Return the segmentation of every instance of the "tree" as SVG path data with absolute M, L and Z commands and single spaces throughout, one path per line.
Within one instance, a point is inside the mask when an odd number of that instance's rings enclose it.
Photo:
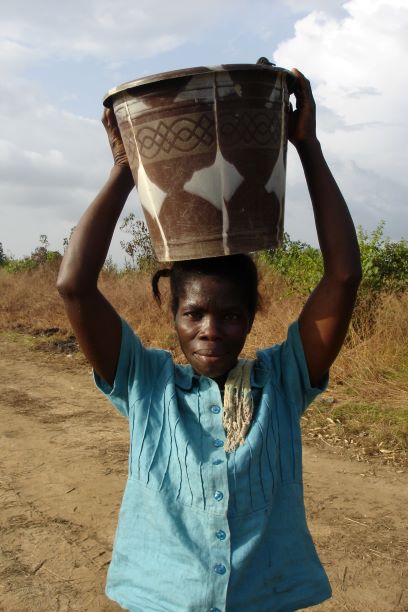
M 47 235 L 41 233 L 39 240 L 40 246 L 36 247 L 35 249 L 31 254 L 31 260 L 37 264 L 43 264 L 47 262 L 48 256 L 48 251 L 49 243 Z
M 63 242 L 63 248 L 64 254 L 66 250 L 70 241 L 76 226 L 73 226 L 70 231 L 69 237 L 64 237 Z
M 2 243 L 0 241 L 0 267 L 6 265 L 6 264 L 8 261 L 8 259 L 4 251 Z
M 158 262 L 154 252 L 147 226 L 142 220 L 136 219 L 135 213 L 131 213 L 123 219 L 120 229 L 130 235 L 131 239 L 127 241 L 121 241 L 120 243 L 125 252 L 130 258 L 132 267 L 141 270 L 149 270 Z

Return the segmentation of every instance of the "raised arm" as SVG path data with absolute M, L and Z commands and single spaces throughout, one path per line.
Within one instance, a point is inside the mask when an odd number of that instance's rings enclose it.
M 126 155 L 112 109 L 105 109 L 102 120 L 108 135 L 114 159 L 114 165 L 107 181 L 99 193 L 81 218 L 71 238 L 61 265 L 57 282 L 57 287 L 64 301 L 67 314 L 81 348 L 96 372 L 108 383 L 112 386 L 115 376 L 121 341 L 121 327 L 120 318 L 112 306 L 100 292 L 97 286 L 98 277 L 105 260 L 117 221 L 129 194 L 134 184 Z
M 315 105 L 309 81 L 295 68 L 294 73 L 297 78 L 298 88 L 295 94 L 297 105 L 296 111 L 291 111 L 289 119 L 289 139 L 296 148 L 300 157 L 312 202 L 318 238 L 324 262 L 324 273 L 321 280 L 310 296 L 301 313 L 299 320 L 300 331 L 312 385 L 317 385 L 327 372 L 340 350 L 345 338 L 351 317 L 361 276 L 360 254 L 355 229 L 348 208 L 325 160 L 316 133 Z

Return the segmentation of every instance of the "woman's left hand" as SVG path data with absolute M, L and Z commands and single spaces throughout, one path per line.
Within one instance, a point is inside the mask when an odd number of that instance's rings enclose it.
M 122 166 L 129 167 L 129 163 L 114 112 L 112 108 L 104 108 L 102 118 L 102 122 L 107 133 L 114 161 L 114 166 Z
M 288 138 L 296 148 L 304 144 L 315 143 L 317 139 L 316 132 L 316 106 L 312 92 L 310 83 L 300 71 L 295 68 L 292 71 L 296 78 L 296 85 L 294 93 L 296 100 L 296 111 L 291 107 L 289 113 Z

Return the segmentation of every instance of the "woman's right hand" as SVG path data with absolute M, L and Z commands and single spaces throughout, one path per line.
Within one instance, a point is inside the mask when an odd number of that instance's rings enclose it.
M 296 147 L 311 143 L 315 144 L 317 140 L 316 133 L 316 106 L 310 84 L 309 80 L 298 70 L 295 67 L 292 71 L 296 78 L 296 87 L 294 93 L 296 100 L 296 110 L 290 109 L 289 115 L 288 136 L 289 140 Z
M 124 166 L 129 167 L 129 163 L 117 122 L 115 114 L 112 108 L 105 108 L 102 117 L 102 121 L 108 136 L 109 142 L 112 152 L 115 166 Z

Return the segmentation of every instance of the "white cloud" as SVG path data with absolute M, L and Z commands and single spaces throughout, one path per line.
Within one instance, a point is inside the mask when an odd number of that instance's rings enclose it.
M 3 20 L 0 32 L 4 37 L 17 42 L 26 41 L 35 48 L 70 57 L 90 56 L 113 60 L 124 58 L 129 59 L 129 52 L 139 59 L 169 51 L 181 45 L 185 41 L 200 37 L 207 28 L 233 11 L 236 12 L 245 1 L 224 0 L 222 4 L 216 0 L 208 0 L 204 3 L 186 4 L 184 0 L 174 0 L 170 3 L 162 0 L 138 0 L 137 4 L 128 0 L 91 0 L 85 3 L 81 0 L 72 0 L 64 5 L 56 4 L 50 0 L 37 0 L 34 4 L 21 0 L 8 4 L 3 11 Z
M 37 86 L 24 79 L 18 78 L 7 82 L 0 101 L 0 111 L 3 118 L 0 142 L 0 195 L 2 226 L 0 240 L 5 248 L 18 255 L 27 253 L 35 247 L 40 233 L 49 233 L 52 248 L 61 249 L 63 237 L 69 234 L 69 228 L 73 226 L 102 183 L 110 163 L 110 151 L 100 122 L 66 112 L 48 103 Z
M 317 10 L 296 22 L 294 37 L 280 44 L 274 55 L 281 65 L 297 66 L 311 79 L 318 107 L 319 135 L 336 177 L 348 199 L 357 222 L 370 228 L 383 217 L 386 221 L 386 231 L 392 231 L 396 238 L 408 234 L 408 218 L 406 206 L 408 183 L 406 143 L 408 136 L 408 126 L 405 101 L 408 72 L 404 59 L 408 53 L 408 4 L 399 0 L 352 0 L 344 4 L 347 16 L 338 19 Z M 300 171 L 289 167 L 288 176 L 294 185 L 301 182 Z M 298 197 L 305 198 L 305 193 L 293 188 Z
M 286 5 L 290 8 L 292 12 L 296 14 L 300 13 L 316 11 L 321 11 L 327 14 L 335 15 L 340 17 L 344 16 L 344 11 L 343 6 L 346 0 L 284 0 Z
M 288 67 L 297 66 L 311 78 L 318 105 L 319 134 L 331 166 L 350 204 L 356 221 L 369 228 L 383 218 L 388 222 L 386 228 L 395 238 L 408 233 L 406 206 L 408 183 L 406 143 L 408 134 L 405 107 L 408 8 L 405 0 L 353 0 L 346 2 L 331 0 L 285 0 L 286 12 L 296 16 L 294 35 L 277 47 L 276 52 L 262 51 L 281 26 L 268 0 L 228 0 L 186 4 L 184 0 L 143 0 L 137 1 L 77 0 L 57 5 L 49 0 L 15 0 L 3 7 L 0 28 L 0 63 L 3 77 L 0 104 L 2 127 L 0 138 L 0 196 L 2 227 L 0 238 L 6 248 L 20 255 L 34 249 L 40 233 L 49 233 L 52 248 L 61 248 L 62 241 L 103 182 L 111 164 L 108 145 L 100 121 L 67 112 L 45 94 L 55 86 L 46 81 L 48 65 L 56 70 L 60 64 L 78 74 L 78 90 L 73 86 L 60 90 L 59 100 L 85 95 L 81 87 L 89 76 L 88 96 L 94 84 L 88 65 L 105 65 L 105 78 L 115 86 L 116 76 L 133 57 L 139 74 L 150 65 L 146 58 L 157 58 L 155 66 L 168 68 L 168 52 L 180 48 L 179 55 L 170 60 L 186 66 L 193 62 L 186 50 L 194 50 L 199 42 L 207 50 L 230 62 L 253 61 L 260 55 L 273 56 L 277 64 Z M 288 156 L 287 227 L 292 234 L 304 240 L 314 241 L 313 220 L 300 166 L 293 151 Z M 136 198 L 132 194 L 127 211 L 136 209 Z M 96 91 L 94 100 L 99 100 L 104 91 Z M 293 31 L 285 20 L 285 32 Z M 113 248 L 119 260 L 120 246 Z M 36 67 L 41 74 L 34 77 Z
M 48 65 L 53 75 L 61 66 L 72 73 L 78 72 L 78 83 L 87 79 L 90 62 L 80 61 L 86 58 L 96 60 L 93 65 L 105 65 L 108 75 L 134 59 L 139 71 L 141 59 L 161 55 L 166 63 L 166 53 L 188 41 L 193 45 L 211 38 L 211 31 L 225 22 L 239 21 L 242 14 L 238 15 L 241 7 L 248 13 L 257 11 L 245 0 L 226 0 L 222 4 L 215 0 L 187 5 L 184 0 L 175 0 L 171 3 L 161 0 L 141 0 L 136 3 L 129 0 L 91 0 L 85 3 L 79 0 L 57 5 L 50 0 L 39 0 L 31 4 L 25 0 L 15 0 L 2 7 L 2 20 L 0 24 L 0 68 L 4 77 L 0 97 L 2 124 L 0 148 L 0 199 L 2 222 L 1 242 L 18 256 L 33 249 L 40 233 L 48 233 L 52 248 L 60 248 L 63 236 L 67 234 L 104 180 L 110 166 L 110 152 L 100 122 L 66 112 L 50 99 L 44 91 L 52 91 L 54 87 L 47 78 Z M 60 91 L 59 101 L 76 94 L 68 89 Z M 128 209 L 136 209 L 136 200 L 132 195 Z M 179 65 L 188 65 L 189 59 L 182 56 Z M 105 91 L 97 91 L 94 98 L 99 100 Z M 255 4 L 264 5 L 263 1 L 256 0 Z

